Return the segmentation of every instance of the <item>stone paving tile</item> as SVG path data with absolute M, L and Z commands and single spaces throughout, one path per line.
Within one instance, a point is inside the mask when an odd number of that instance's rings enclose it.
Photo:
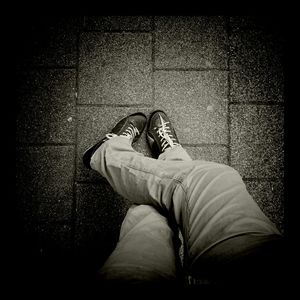
M 266 106 L 261 105 L 257 106 L 253 105 L 231 105 L 230 109 L 231 121 L 231 165 L 235 168 L 245 177 L 257 177 L 261 178 L 272 177 L 282 177 L 284 169 L 284 130 L 283 126 L 284 120 L 284 108 L 278 105 Z
M 77 205 L 76 210 L 77 214 L 76 231 L 75 242 L 78 253 L 92 255 L 96 255 L 98 262 L 105 259 L 113 249 L 119 237 L 119 233 L 122 222 L 130 205 L 129 203 L 116 193 L 113 190 L 110 185 L 102 183 L 103 184 L 77 184 L 76 189 L 76 193 Z
M 75 84 L 76 78 L 74 70 L 43 70 L 17 71 L 17 86 L 16 91 L 17 99 L 16 122 L 16 138 L 17 142 L 26 143 L 71 143 L 75 141 L 75 128 L 74 124 L 75 108 Z
M 73 184 L 74 170 L 74 147 L 70 146 L 42 146 L 40 147 L 21 147 L 17 148 L 16 163 L 17 168 L 16 177 L 16 185 L 17 207 L 20 218 L 28 222 L 43 221 L 47 222 L 66 221 L 70 220 L 72 211 L 73 192 L 72 188 Z
M 33 255 L 43 257 L 70 254 L 72 250 L 72 229 L 70 225 L 63 224 L 49 223 L 43 223 L 39 224 L 26 224 L 23 229 L 24 231 L 24 246 L 27 246 L 26 250 L 30 251 Z
M 129 208 L 127 201 L 115 192 L 109 184 L 101 183 L 97 184 L 81 183 L 76 184 L 77 205 L 76 210 L 77 218 L 79 222 L 90 223 L 98 223 L 108 229 L 112 226 L 116 226 L 111 222 L 111 219 L 117 219 L 122 221 L 128 208 Z
M 82 162 L 82 155 L 87 148 L 94 144 L 113 128 L 118 121 L 130 114 L 141 111 L 149 117 L 150 109 L 146 108 L 141 109 L 139 108 L 111 107 L 79 107 L 78 112 L 78 136 L 77 159 L 77 180 L 82 181 L 98 181 L 103 179 L 100 174 L 95 171 L 86 169 Z M 138 142 L 133 145 L 135 150 L 142 153 L 147 156 L 151 157 L 151 153 L 146 141 L 145 130 Z
M 19 65 L 48 66 L 62 66 L 71 67 L 76 65 L 76 52 L 77 34 L 80 24 L 79 18 L 75 17 L 68 17 L 64 16 L 50 17 L 45 16 L 39 17 L 34 17 L 32 16 L 24 20 L 18 29 L 19 32 L 18 41 L 16 45 L 18 47 L 17 56 L 17 61 Z
M 84 28 L 87 30 L 98 30 L 102 31 L 121 30 L 134 30 L 139 31 L 137 30 L 150 31 L 152 28 L 151 23 L 152 17 L 148 16 L 89 16 L 85 17 L 84 24 Z
M 283 55 L 282 44 L 271 35 L 261 31 L 251 30 L 244 30 L 232 34 L 230 38 L 230 66 L 231 90 L 230 88 L 231 101 L 238 101 L 242 102 L 253 101 L 271 101 L 280 102 L 284 101 L 283 96 L 283 86 L 284 82 L 283 71 Z
M 76 214 L 75 239 L 75 250 L 101 265 L 112 250 L 117 240 L 121 223 L 129 205 L 127 201 L 116 194 L 100 175 L 83 167 L 81 160 L 83 151 L 110 130 L 119 119 L 131 113 L 141 110 L 149 116 L 150 108 L 165 109 L 175 126 L 179 139 L 193 158 L 227 163 L 227 109 L 228 101 L 283 101 L 283 80 L 281 60 L 281 47 L 276 39 L 253 21 L 253 28 L 250 19 L 242 21 L 230 18 L 232 32 L 230 39 L 230 66 L 231 98 L 228 99 L 227 71 L 186 72 L 158 71 L 154 72 L 155 86 L 155 106 L 152 102 L 152 33 L 119 33 L 83 32 L 80 37 L 79 86 L 79 104 L 127 105 L 135 104 L 150 106 L 146 109 L 118 107 L 80 106 L 75 117 L 75 70 L 34 70 L 17 73 L 17 108 L 16 141 L 20 143 L 75 143 L 75 129 L 74 122 L 78 120 L 78 135 L 76 161 L 74 166 L 74 146 L 18 146 L 16 160 L 16 191 L 18 210 L 21 222 L 35 252 L 45 255 L 70 251 L 72 242 L 72 227 L 68 225 L 72 218 L 74 168 L 76 164 L 76 180 L 98 183 L 76 183 Z M 283 231 L 283 181 L 259 181 L 261 177 L 283 177 L 283 106 L 231 105 L 231 164 L 245 177 L 257 178 L 246 183 L 248 189 L 270 219 Z M 227 68 L 228 44 L 225 17 L 155 17 L 154 56 L 156 68 L 223 68 Z M 17 65 L 75 67 L 76 61 L 76 36 L 79 24 L 78 18 L 46 18 L 37 23 L 34 19 L 29 27 L 20 28 L 21 39 Z M 151 31 L 151 21 L 146 17 L 106 18 L 88 17 L 85 23 L 85 30 L 108 31 Z M 134 148 L 147 156 L 151 156 L 144 134 Z M 220 144 L 200 146 L 204 143 Z M 237 22 L 248 22 L 247 26 Z
M 184 147 L 193 160 L 202 160 L 215 162 L 223 164 L 228 164 L 228 150 L 226 146 L 217 146 L 213 145 L 211 146 L 196 146 L 198 147 L 192 146 L 185 146 L 184 144 Z
M 174 125 L 180 142 L 184 144 L 211 143 L 227 144 L 227 132 L 228 128 L 227 121 L 227 71 L 208 71 L 204 72 L 184 71 L 155 71 L 155 108 L 165 110 Z
M 283 234 L 284 232 L 284 186 L 282 181 L 270 181 L 266 182 L 256 181 L 245 181 L 246 186 L 249 192 L 265 214 L 277 227 Z
M 181 17 L 155 17 L 155 67 L 160 68 L 227 68 L 228 42 L 226 28 L 226 21 L 224 17 L 201 16 L 195 17 L 179 16 Z
M 235 30 L 246 29 L 275 29 L 279 30 L 282 25 L 282 18 L 278 16 L 233 16 L 229 17 L 229 22 L 232 30 L 237 31 Z
M 151 104 L 152 99 L 151 78 L 151 35 L 147 33 L 114 33 L 86 32 L 81 34 L 80 45 L 79 84 L 79 103 L 110 104 Z

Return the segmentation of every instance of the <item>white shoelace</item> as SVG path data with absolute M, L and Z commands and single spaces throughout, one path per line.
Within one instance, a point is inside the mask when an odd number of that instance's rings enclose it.
M 128 125 L 130 126 L 119 136 L 123 136 L 129 139 L 134 139 L 135 137 L 135 136 L 140 134 L 138 129 L 132 124 Z M 118 135 L 113 133 L 108 133 L 107 135 L 106 133 L 106 138 L 108 139 L 112 139 L 110 138 L 114 137 Z
M 161 123 L 162 124 L 158 127 L 153 128 L 157 131 L 157 132 L 160 137 L 160 140 L 162 148 L 162 152 L 164 152 L 167 147 L 169 146 L 172 148 L 177 145 L 180 145 L 175 141 L 175 137 L 171 134 L 171 131 L 168 125 L 171 122 L 165 122 L 159 113 L 159 115 Z
M 140 134 L 138 129 L 132 124 L 130 124 L 130 125 L 121 136 L 124 136 L 130 139 L 134 139 L 135 137 L 135 136 Z

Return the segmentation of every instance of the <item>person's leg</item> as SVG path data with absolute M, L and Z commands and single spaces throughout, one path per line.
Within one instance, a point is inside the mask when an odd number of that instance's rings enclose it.
M 167 219 L 158 212 L 154 207 L 147 205 L 133 206 L 129 209 L 123 222 L 121 228 L 119 240 L 115 249 L 109 257 L 100 271 L 100 277 L 107 286 L 112 287 L 116 285 L 127 286 L 153 286 L 155 287 L 179 284 L 178 280 L 180 277 L 180 268 L 178 264 L 178 256 L 176 252 L 176 247 L 174 247 L 174 234 L 168 223 Z
M 167 148 L 164 152 L 159 155 L 157 159 L 159 160 L 174 161 L 192 161 L 192 159 L 187 152 L 181 145 L 177 145 L 177 146 L 171 148 Z M 174 214 L 169 214 L 169 222 L 173 224 L 173 229 L 175 233 L 179 243 L 179 250 L 178 248 L 179 255 L 181 262 L 181 266 L 185 265 L 186 257 L 185 245 L 182 233 L 179 227 L 175 218 Z M 183 269 L 183 273 L 184 275 L 184 271 Z
M 201 266 L 215 249 L 220 249 L 227 259 L 240 256 L 249 251 L 274 240 L 278 240 L 280 234 L 272 222 L 265 216 L 249 194 L 238 172 L 228 166 L 211 162 L 197 161 L 156 160 L 144 156 L 133 149 L 129 140 L 123 137 L 116 136 L 103 144 L 94 154 L 91 161 L 91 166 L 107 179 L 113 188 L 124 197 L 138 204 L 148 204 L 159 206 L 173 215 L 177 223 L 181 227 L 185 240 L 188 257 L 187 268 L 191 273 L 196 275 Z M 236 247 L 241 237 L 244 248 Z M 215 252 L 220 254 L 220 250 Z
M 181 268 L 178 252 L 179 243 L 178 238 L 173 232 L 177 232 L 177 228 L 173 228 L 173 224 L 169 224 L 168 218 L 162 216 L 165 212 L 160 213 L 154 208 L 146 204 L 130 209 L 123 223 L 119 242 L 115 250 L 105 264 L 101 271 L 101 277 L 108 283 L 113 284 L 124 284 L 131 283 L 139 286 L 143 283 L 148 285 L 150 281 L 156 286 L 163 281 L 165 286 L 168 282 L 172 284 L 175 278 L 180 278 Z M 143 114 L 137 113 L 124 118 L 116 124 L 112 131 L 96 144 L 85 151 L 83 158 L 84 165 L 88 168 L 93 168 L 97 170 L 97 167 L 102 166 L 106 170 L 110 163 L 108 158 L 107 164 L 97 162 L 97 158 L 102 158 L 96 154 L 100 149 L 111 143 L 117 147 L 113 156 L 117 159 L 121 158 L 120 151 L 129 159 L 128 155 L 132 157 L 143 155 L 134 151 L 131 145 L 140 135 L 143 129 L 145 122 L 145 118 Z M 136 203 L 136 198 L 129 197 Z M 109 177 L 103 173 L 102 173 L 107 179 Z M 119 194 L 125 195 L 119 190 Z M 114 178 L 119 175 L 113 174 Z M 118 142 L 114 143 L 115 138 Z M 155 208 L 159 209 L 158 204 Z
M 244 183 L 238 172 L 229 166 L 217 164 L 207 164 L 203 163 L 190 172 L 181 183 L 182 195 L 183 199 L 181 208 L 184 213 L 182 224 L 186 245 L 187 256 L 186 266 L 188 273 L 194 278 L 220 283 L 224 282 L 232 284 L 256 282 L 266 282 L 274 267 L 278 266 L 282 248 L 282 236 L 273 223 L 264 214 L 248 192 Z
M 124 197 L 137 204 L 148 204 L 161 207 L 174 213 L 178 224 L 182 227 L 184 235 L 190 247 L 189 256 L 192 263 L 196 253 L 201 253 L 221 239 L 226 239 L 233 236 L 251 233 L 256 234 L 280 234 L 276 228 L 262 212 L 249 194 L 238 172 L 228 166 L 211 162 L 199 161 L 179 161 L 157 160 L 146 157 L 134 150 L 128 140 L 122 137 L 115 137 L 105 143 L 95 152 L 91 162 L 92 167 L 105 177 L 116 191 Z
M 117 192 L 125 198 L 131 200 L 133 204 L 146 204 L 163 207 L 171 205 L 172 197 L 173 192 L 178 189 L 178 185 L 189 171 L 195 167 L 195 162 L 191 160 L 178 160 L 162 159 L 162 155 L 160 159 L 155 159 L 147 157 L 133 149 L 130 140 L 120 136 L 115 136 L 103 144 L 97 149 L 91 159 L 91 167 L 105 177 L 112 187 Z M 184 154 L 187 159 L 187 154 Z
M 209 181 L 211 185 L 209 189 L 216 192 L 215 194 L 219 196 L 224 193 L 228 193 L 231 200 L 229 204 L 224 201 L 223 208 L 215 210 L 209 208 L 209 213 L 202 211 L 203 215 L 212 216 L 219 214 L 219 221 L 215 220 L 216 224 L 213 226 L 199 222 L 200 209 L 201 203 L 205 202 L 212 206 L 213 197 L 202 202 L 200 198 L 194 200 L 195 204 L 191 211 L 186 223 L 180 227 L 185 229 L 186 235 L 194 246 L 193 253 L 188 241 L 186 244 L 184 265 L 186 262 L 188 273 L 193 275 L 188 278 L 198 281 L 203 281 L 221 282 L 224 278 L 228 278 L 227 283 L 233 280 L 237 283 L 246 282 L 251 276 L 266 283 L 268 274 L 275 272 L 282 267 L 283 261 L 278 261 L 280 255 L 282 259 L 284 249 L 281 236 L 273 224 L 266 226 L 271 228 L 269 233 L 256 231 L 259 226 L 250 225 L 260 221 L 252 217 L 262 213 L 251 197 L 247 192 L 240 176 L 234 171 L 236 178 L 236 183 L 231 186 L 221 177 L 217 180 L 217 175 L 212 176 L 216 183 L 211 184 L 211 180 L 208 179 L 206 183 L 202 184 L 202 188 L 196 186 L 193 188 L 189 178 L 197 182 L 201 181 L 200 177 L 195 174 L 186 177 L 186 190 L 204 190 Z M 191 161 L 192 159 L 184 149 L 179 145 L 167 149 L 159 155 L 157 159 L 175 161 Z M 200 232 L 209 232 L 210 235 L 215 235 L 213 227 L 218 228 L 217 223 L 223 224 L 219 241 L 214 243 L 210 242 L 210 246 L 201 253 L 201 244 L 204 243 L 205 237 L 201 236 Z M 240 234 L 230 236 L 226 231 L 228 224 L 233 227 L 238 226 L 247 228 L 248 232 L 240 231 Z M 215 164 L 216 169 L 220 169 L 216 173 L 221 174 L 222 165 Z M 242 218 L 233 217 L 234 214 L 243 214 L 243 209 L 245 212 Z M 228 214 L 227 210 L 230 205 L 235 208 Z M 223 176 L 231 176 L 227 169 Z M 240 199 L 248 198 L 251 201 L 244 201 Z M 209 177 L 209 172 L 205 171 L 205 176 Z M 191 235 L 193 227 L 196 235 Z M 248 221 L 247 218 L 251 215 L 251 209 L 253 215 Z M 225 215 L 229 221 L 223 221 Z M 258 274 L 256 269 L 263 269 Z M 274 281 L 273 276 L 269 281 Z M 234 175 L 231 180 L 234 182 Z M 237 184 L 241 185 L 240 190 Z M 190 198 L 188 202 L 193 202 Z M 235 197 L 237 200 L 234 205 Z M 224 239 L 220 238 L 223 234 Z M 246 272 L 247 280 L 245 277 Z
M 192 161 L 192 159 L 184 148 L 180 145 L 176 146 L 175 147 L 166 149 L 166 151 L 162 153 L 158 156 L 158 160 L 177 161 Z

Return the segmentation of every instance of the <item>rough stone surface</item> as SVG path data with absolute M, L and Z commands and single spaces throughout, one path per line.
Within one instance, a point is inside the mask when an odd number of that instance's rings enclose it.
M 100 174 L 95 171 L 86 169 L 82 161 L 82 156 L 85 150 L 102 138 L 113 128 L 118 121 L 130 114 L 141 111 L 149 117 L 150 109 L 144 108 L 136 108 L 114 107 L 80 107 L 78 111 L 78 136 L 77 159 L 77 180 L 84 181 L 98 181 L 103 179 Z M 145 130 L 139 140 L 133 146 L 135 150 L 142 153 L 147 156 L 151 157 L 151 153 L 146 141 Z
M 271 32 L 280 34 L 281 32 L 282 34 L 283 24 L 284 20 L 278 16 L 231 16 L 230 18 L 229 16 L 229 21 L 230 29 L 233 31 L 237 31 L 245 29 L 256 29 L 263 30 L 267 32 Z
M 35 16 L 31 16 L 27 18 L 18 29 L 19 36 L 16 45 L 18 47 L 17 56 L 17 64 L 29 66 L 62 66 L 71 67 L 76 65 L 76 53 L 77 33 L 79 29 L 79 19 L 76 17 L 66 17 L 56 16 L 58 17 L 43 16 L 39 17 Z
M 102 183 L 102 184 L 87 184 L 76 184 L 76 197 L 77 201 L 76 210 L 77 219 L 79 222 L 92 223 L 97 223 L 107 229 L 112 228 L 116 225 L 111 222 L 112 219 L 122 221 L 129 206 L 129 201 L 127 201 L 115 192 L 109 184 Z
M 265 214 L 277 227 L 283 234 L 284 232 L 284 186 L 282 181 L 245 181 L 245 183 L 249 192 Z
M 39 277 L 43 269 L 46 274 L 51 268 L 55 277 L 64 284 L 66 278 L 70 277 L 80 283 L 101 266 L 116 244 L 122 220 L 129 205 L 128 201 L 115 193 L 104 178 L 94 171 L 85 169 L 81 161 L 84 150 L 99 140 L 122 118 L 131 113 L 142 111 L 148 116 L 153 109 L 162 109 L 167 112 L 178 134 L 179 139 L 193 159 L 201 159 L 223 163 L 229 163 L 241 173 L 249 191 L 268 217 L 284 232 L 284 205 L 284 192 L 283 173 L 284 119 L 283 56 L 284 42 L 278 18 L 271 22 L 266 17 L 182 17 L 112 16 L 79 18 L 67 17 L 31 17 L 18 18 L 17 34 L 12 36 L 15 41 L 17 74 L 16 79 L 16 198 L 18 225 L 21 235 L 21 240 L 16 248 L 26 261 L 25 267 L 20 267 L 20 278 L 28 277 L 28 271 L 35 268 Z M 144 132 L 138 143 L 133 146 L 136 151 L 151 157 Z M 28 250 L 36 256 L 36 269 L 28 257 Z
M 20 218 L 29 222 L 41 221 L 48 222 L 65 221 L 70 220 L 72 212 L 73 193 L 72 189 L 74 173 L 74 147 L 70 146 L 48 146 L 40 147 L 34 146 L 32 147 L 18 147 L 16 155 L 16 166 L 18 166 L 16 174 L 16 196 Z
M 283 96 L 283 85 L 284 81 L 283 72 L 283 59 L 282 44 L 271 35 L 255 30 L 246 30 L 231 34 L 230 47 L 230 54 L 231 97 L 231 101 L 245 102 L 252 101 L 271 101 L 280 102 L 284 101 Z
M 283 126 L 284 120 L 284 111 L 282 106 L 274 105 L 273 106 L 255 105 L 231 105 L 230 111 L 231 119 L 231 165 L 239 171 L 243 177 L 267 178 L 282 177 L 284 170 L 284 130 Z
M 197 17 L 189 17 L 155 17 L 155 67 L 160 68 L 227 68 L 227 49 L 228 45 L 226 29 L 226 23 L 224 17 L 209 17 L 205 16 Z
M 227 121 L 227 72 L 217 71 L 198 72 L 190 71 L 155 71 L 155 108 L 164 110 L 169 116 L 176 130 L 180 142 L 185 144 L 214 143 L 227 143 L 227 132 L 228 128 Z
M 57 257 L 65 255 L 70 255 L 72 250 L 72 228 L 70 225 L 53 223 L 43 223 L 39 224 L 34 224 L 28 225 L 24 227 L 24 235 L 23 233 L 24 242 L 27 247 L 26 249 L 32 254 L 38 257 L 49 257 L 53 256 Z
M 107 184 L 77 184 L 76 189 L 76 221 L 76 233 L 75 242 L 77 247 L 77 251 L 83 255 L 94 256 L 98 258 L 98 262 L 106 258 L 114 248 L 119 237 L 119 233 L 122 222 L 130 205 L 130 203 L 114 192 L 112 188 Z
M 17 71 L 17 86 L 16 93 L 17 97 L 16 114 L 16 140 L 20 143 L 73 143 L 75 139 L 75 84 L 76 77 L 74 70 L 65 70 L 58 69 L 54 70 L 43 70 Z
M 151 104 L 152 99 L 151 78 L 151 35 L 146 33 L 114 33 L 86 32 L 81 35 L 80 44 L 79 83 L 79 103 L 110 104 Z
M 84 28 L 87 30 L 108 31 L 121 30 L 127 31 L 126 30 L 140 31 L 139 30 L 147 31 L 151 30 L 151 23 L 152 17 L 146 16 L 89 16 L 84 18 Z
M 193 160 L 202 160 L 215 162 L 223 164 L 228 164 L 228 150 L 226 146 L 219 146 L 213 145 L 209 146 L 198 146 L 197 147 L 191 146 L 184 146 L 184 147 Z

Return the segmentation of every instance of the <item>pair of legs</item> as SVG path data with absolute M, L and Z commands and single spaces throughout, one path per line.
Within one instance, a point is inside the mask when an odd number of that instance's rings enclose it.
M 132 202 L 132 206 L 127 213 L 121 228 L 120 237 L 115 249 L 99 272 L 101 278 L 110 284 L 118 283 L 140 285 L 177 284 L 183 279 L 183 275 L 188 275 L 195 280 L 217 282 L 225 279 L 234 281 L 256 270 L 258 275 L 262 274 L 275 263 L 276 255 L 270 255 L 278 252 L 281 236 L 275 226 L 264 214 L 247 191 L 241 177 L 236 170 L 226 165 L 198 160 L 193 161 L 187 153 L 180 145 L 166 150 L 156 159 L 145 157 L 133 149 L 130 140 L 121 136 L 115 136 L 101 145 L 91 157 L 91 167 L 105 177 L 116 192 Z M 182 232 L 184 242 L 185 264 L 181 266 L 178 254 L 178 229 Z

